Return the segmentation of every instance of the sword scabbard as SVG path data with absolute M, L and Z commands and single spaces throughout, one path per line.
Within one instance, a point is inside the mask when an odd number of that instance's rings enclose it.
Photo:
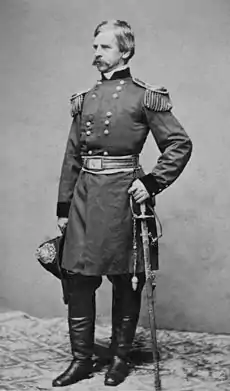
M 155 382 L 155 388 L 157 391 L 161 391 L 161 384 L 159 366 L 159 354 L 157 346 L 156 326 L 155 313 L 154 299 L 153 286 L 153 281 L 155 284 L 155 278 L 153 278 L 153 273 L 151 269 L 150 257 L 149 242 L 149 238 L 147 222 L 146 213 L 146 207 L 145 203 L 140 203 L 141 217 L 141 231 L 143 248 L 144 262 L 145 266 L 146 286 L 147 299 L 149 318 L 151 335 L 152 347 L 152 351 L 154 364 Z

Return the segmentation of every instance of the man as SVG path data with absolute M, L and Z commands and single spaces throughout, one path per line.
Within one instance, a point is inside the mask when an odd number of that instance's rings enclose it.
M 57 208 L 58 224 L 62 231 L 66 228 L 65 246 L 63 251 L 62 266 L 67 285 L 68 295 L 68 322 L 73 359 L 66 371 L 53 381 L 53 386 L 63 386 L 74 383 L 91 375 L 95 322 L 95 293 L 102 281 L 102 276 L 106 274 L 113 285 L 112 336 L 111 346 L 113 357 L 105 377 L 105 385 L 115 386 L 122 382 L 128 374 L 127 358 L 134 338 L 140 310 L 141 294 L 145 282 L 143 254 L 139 245 L 137 250 L 136 274 L 138 278 L 137 290 L 132 289 L 133 263 L 133 248 L 132 215 L 130 207 L 131 195 L 136 206 L 145 201 L 152 205 L 154 197 L 171 184 L 180 174 L 190 158 L 192 147 L 191 141 L 180 124 L 171 112 L 172 106 L 167 90 L 163 88 L 155 88 L 132 77 L 128 64 L 135 51 L 134 34 L 126 21 L 115 20 L 103 22 L 97 26 L 94 35 L 94 58 L 93 63 L 101 74 L 101 78 L 89 91 L 74 95 L 71 100 L 73 120 L 68 140 L 61 173 Z M 138 158 L 150 129 L 161 153 L 151 173 L 145 175 L 138 162 Z M 152 268 L 157 268 L 157 246 L 151 249 Z M 155 223 L 151 229 L 155 230 Z

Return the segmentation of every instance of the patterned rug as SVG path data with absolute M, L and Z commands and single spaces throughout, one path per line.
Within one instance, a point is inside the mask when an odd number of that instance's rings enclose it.
M 0 313 L 0 391 L 12 390 L 16 391 L 25 390 L 53 390 L 51 383 L 53 378 L 66 368 L 71 359 L 67 323 L 64 318 L 44 319 L 39 319 L 20 312 L 12 312 Z M 160 371 L 162 383 L 162 391 L 230 391 L 230 336 L 159 330 L 157 334 L 160 357 Z M 95 372 L 92 378 L 80 382 L 74 385 L 62 388 L 66 391 L 72 390 L 87 391 L 112 390 L 117 389 L 121 391 L 154 391 L 154 379 L 151 350 L 150 337 L 149 332 L 142 328 L 138 329 L 133 349 L 130 356 L 132 362 L 130 374 L 123 384 L 116 387 L 104 386 L 104 376 L 108 363 L 108 348 L 110 332 L 110 325 L 102 324 L 98 320 L 96 329 L 95 364 Z

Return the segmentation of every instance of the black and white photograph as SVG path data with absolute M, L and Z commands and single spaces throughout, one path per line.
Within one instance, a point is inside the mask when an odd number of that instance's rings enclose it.
M 0 0 L 0 221 L 0 391 L 70 390 L 89 391 L 230 391 L 230 184 L 228 172 L 230 165 L 230 0 L 196 0 Z

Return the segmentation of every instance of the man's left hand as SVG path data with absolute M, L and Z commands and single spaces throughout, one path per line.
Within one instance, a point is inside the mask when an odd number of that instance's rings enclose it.
M 150 198 L 150 196 L 143 183 L 138 179 L 136 179 L 132 184 L 128 191 L 128 193 L 133 195 L 134 199 L 137 203 L 141 203 L 145 201 L 146 199 Z

